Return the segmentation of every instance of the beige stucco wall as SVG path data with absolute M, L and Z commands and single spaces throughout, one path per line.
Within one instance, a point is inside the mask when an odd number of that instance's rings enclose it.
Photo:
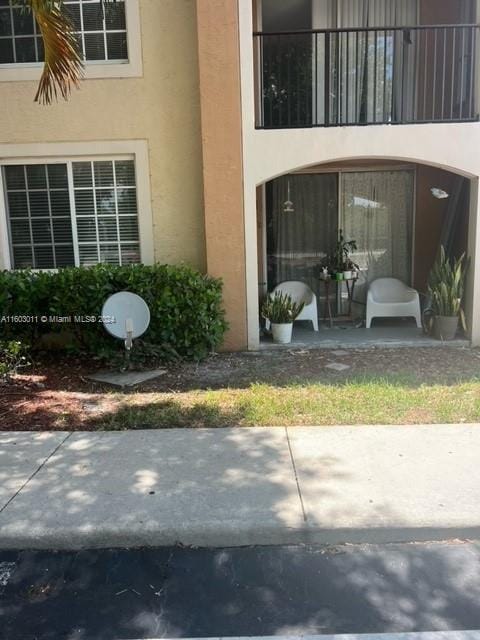
M 149 153 L 151 194 L 154 226 L 155 261 L 174 263 L 184 261 L 201 269 L 205 269 L 205 253 L 197 41 L 195 0 L 140 0 L 143 62 L 143 78 L 85 80 L 78 91 L 74 91 L 69 101 L 46 107 L 33 103 L 36 82 L 0 82 L 0 103 L 3 109 L 0 124 L 0 143 L 69 142 L 104 140 L 147 140 Z
M 282 131 L 256 131 L 245 129 L 244 154 L 248 159 L 245 163 L 244 185 L 247 267 L 247 296 L 250 348 L 254 349 L 258 344 L 258 287 L 256 209 L 256 187 L 266 181 L 293 170 L 318 164 L 351 159 L 389 159 L 429 165 L 457 173 L 476 181 L 480 175 L 480 124 L 464 124 L 450 124 L 362 127 Z M 480 347 L 480 227 L 475 220 L 480 211 L 476 191 L 472 190 L 472 210 L 469 233 L 469 255 L 471 259 L 468 293 L 468 316 L 472 344 Z
M 429 165 L 461 174 L 475 181 L 480 174 L 480 123 L 355 127 L 278 130 L 255 130 L 255 95 L 254 53 L 252 43 L 252 3 L 240 1 L 239 8 L 243 148 L 244 180 L 246 267 L 249 348 L 256 349 L 259 343 L 258 320 L 258 287 L 256 190 L 259 185 L 275 177 L 304 167 L 353 159 L 388 159 Z M 469 246 L 472 265 L 469 278 L 468 311 L 472 341 L 476 346 L 480 345 L 480 225 L 476 224 L 480 209 L 476 197 L 476 192 L 472 189 L 472 212 L 470 217 Z

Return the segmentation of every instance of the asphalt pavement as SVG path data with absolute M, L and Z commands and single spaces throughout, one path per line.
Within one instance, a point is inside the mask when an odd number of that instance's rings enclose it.
M 257 547 L 215 549 L 175 548 L 65 552 L 31 551 L 0 551 L 0 636 L 2 640 L 110 640 L 236 636 L 293 636 L 319 634 L 352 634 L 468 630 L 480 629 L 480 543 L 451 542 L 392 545 Z

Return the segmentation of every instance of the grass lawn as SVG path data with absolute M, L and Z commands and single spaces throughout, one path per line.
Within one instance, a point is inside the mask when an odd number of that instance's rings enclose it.
M 294 350 L 256 354 L 221 354 L 200 363 L 184 363 L 168 368 L 165 375 L 132 391 L 120 392 L 86 379 L 92 368 L 91 362 L 54 361 L 38 363 L 0 389 L 0 430 L 81 430 L 192 427 L 394 424 L 424 424 L 480 422 L 480 350 L 440 347 L 420 349 L 356 349 L 336 355 L 328 350 L 303 351 Z M 346 365 L 343 371 L 331 370 L 332 362 Z
M 231 389 L 196 391 L 172 394 L 142 393 L 128 396 L 114 395 L 111 399 L 115 409 L 98 420 L 98 426 L 107 429 L 190 427 L 322 425 L 451 423 L 462 422 L 480 422 L 480 381 L 453 385 L 417 385 L 406 382 L 376 378 L 369 380 L 351 381 L 339 386 L 319 384 L 300 385 L 296 384 L 280 387 L 264 384 L 253 384 L 245 389 Z

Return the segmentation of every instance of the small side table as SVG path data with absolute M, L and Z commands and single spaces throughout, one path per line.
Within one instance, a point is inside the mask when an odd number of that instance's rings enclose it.
M 335 284 L 338 288 L 338 285 L 344 283 L 346 284 L 348 300 L 348 313 L 347 315 L 351 320 L 352 316 L 352 305 L 354 296 L 355 284 L 358 278 L 354 278 L 341 280 L 337 280 L 330 277 L 326 278 L 322 277 L 320 279 L 324 286 L 327 312 L 328 312 L 328 316 L 324 316 L 323 320 L 328 317 L 331 329 L 333 326 L 333 318 L 330 295 L 331 289 L 331 284 Z

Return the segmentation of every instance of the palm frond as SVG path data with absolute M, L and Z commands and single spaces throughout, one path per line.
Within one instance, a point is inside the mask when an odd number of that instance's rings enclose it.
M 59 94 L 66 100 L 70 95 L 72 88 L 77 87 L 83 76 L 83 62 L 79 42 L 72 23 L 63 5 L 63 0 L 23 0 L 23 4 L 32 10 L 43 39 L 45 55 L 44 67 L 35 98 L 36 102 L 43 104 L 50 104 L 57 99 Z M 98 0 L 100 8 L 104 13 L 106 4 L 117 0 Z
M 44 68 L 34 101 L 44 104 L 51 104 L 53 100 L 58 98 L 59 93 L 64 99 L 68 98 L 73 87 L 77 87 L 82 76 L 83 63 L 76 34 L 69 18 L 63 7 L 63 3 L 53 0 L 28 0 L 30 6 L 42 35 L 45 54 Z

